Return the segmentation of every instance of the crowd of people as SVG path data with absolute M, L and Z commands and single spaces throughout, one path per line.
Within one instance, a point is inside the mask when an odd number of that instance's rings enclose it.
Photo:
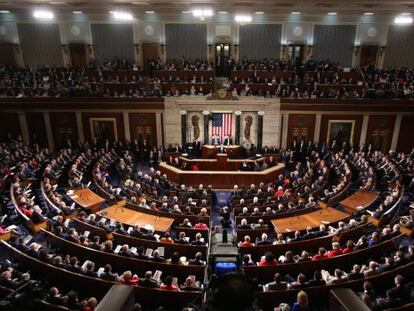
M 128 97 L 133 98 L 190 95 L 211 95 L 214 90 L 212 76 L 205 77 L 188 74 L 186 77 L 172 74 L 182 71 L 214 71 L 214 64 L 210 61 L 198 59 L 194 60 L 185 58 L 168 60 L 164 62 L 159 59 L 148 59 L 145 65 L 151 78 L 146 82 L 140 67 L 124 58 L 115 57 L 98 64 L 95 60 L 91 61 L 88 67 L 29 66 L 0 66 L 0 97 L 71 97 L 76 96 L 99 97 Z M 309 60 L 303 63 L 280 59 L 264 59 L 260 60 L 242 59 L 238 61 L 230 57 L 225 64 L 235 72 L 243 71 L 254 73 L 248 77 L 242 79 L 232 75 L 231 83 L 225 85 L 234 96 L 257 96 L 295 98 L 324 98 L 351 99 L 392 98 L 411 99 L 414 95 L 414 74 L 411 68 L 404 67 L 384 69 L 374 65 L 356 69 L 343 68 L 337 62 Z M 275 72 L 272 78 L 260 78 L 260 72 Z M 154 71 L 170 72 L 170 76 L 154 77 Z M 282 73 L 282 77 L 276 78 L 277 73 Z M 352 77 L 341 77 L 345 73 Z

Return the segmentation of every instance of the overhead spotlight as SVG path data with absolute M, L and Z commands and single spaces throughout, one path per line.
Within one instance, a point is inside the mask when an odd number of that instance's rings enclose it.
M 410 16 L 398 16 L 394 19 L 394 23 L 397 24 L 403 25 L 412 24 L 413 22 L 413 18 Z
M 38 19 L 50 20 L 55 18 L 53 12 L 44 10 L 38 10 L 33 12 L 33 16 Z
M 8 14 L 11 12 L 8 10 L 0 10 L 0 14 Z
M 252 17 L 249 15 L 236 15 L 235 17 L 235 21 L 239 23 L 250 23 L 252 21 Z
M 295 11 L 290 13 L 293 15 L 300 15 L 301 13 L 302 12 Z
M 114 19 L 119 20 L 126 21 L 130 21 L 134 19 L 131 13 L 118 11 L 110 11 L 110 12 L 114 18 Z
M 375 14 L 372 12 L 365 12 L 364 15 L 368 16 L 373 15 Z
M 144 12 L 147 14 L 154 14 L 155 12 L 156 11 L 149 10 Z
M 265 13 L 262 11 L 258 11 L 254 13 L 257 15 L 262 15 Z
M 334 16 L 337 15 L 337 12 L 328 12 L 328 15 Z
M 214 14 L 212 9 L 193 9 L 192 12 L 194 17 L 201 18 L 199 19 L 204 20 L 205 18 L 213 16 L 213 14 Z

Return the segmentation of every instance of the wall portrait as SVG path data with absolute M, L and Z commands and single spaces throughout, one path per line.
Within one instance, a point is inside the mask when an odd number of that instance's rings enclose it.
M 99 142 L 104 141 L 107 139 L 110 141 L 117 141 L 118 139 L 117 128 L 116 118 L 90 118 L 90 129 L 92 138 Z
M 353 136 L 355 125 L 355 120 L 329 120 L 328 125 L 328 129 L 327 142 L 330 143 L 334 140 L 339 144 L 344 143 L 342 142 L 352 143 Z

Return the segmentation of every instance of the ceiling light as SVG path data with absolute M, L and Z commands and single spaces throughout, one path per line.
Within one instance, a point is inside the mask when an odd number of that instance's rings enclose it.
M 156 11 L 148 10 L 150 11 L 145 11 L 146 14 L 154 14 L 155 12 Z
M 188 11 L 182 11 L 183 14 L 187 14 L 191 13 L 191 10 L 186 10 Z
M 262 15 L 265 13 L 262 11 L 258 11 L 254 13 L 257 15 Z
M 412 24 L 413 22 L 413 18 L 409 16 L 399 16 L 394 19 L 394 23 L 397 24 L 403 25 L 404 24 Z
M 375 14 L 372 12 L 365 12 L 364 15 L 368 16 L 373 15 Z
M 211 9 L 194 9 L 193 11 L 192 9 L 193 16 L 196 17 L 201 18 L 199 19 L 204 19 L 204 18 L 213 16 L 213 10 Z
M 54 18 L 54 16 L 53 12 L 49 11 L 39 10 L 38 11 L 34 11 L 33 16 L 38 19 L 41 19 L 50 20 Z
M 110 12 L 114 18 L 114 19 L 119 20 L 128 21 L 133 20 L 133 17 L 131 13 L 126 12 L 114 11 L 110 11 Z
M 408 12 L 404 12 L 400 14 L 403 16 L 409 16 L 412 14 Z
M 80 11 L 73 11 L 73 14 L 81 14 L 84 12 Z
M 337 12 L 330 12 L 327 14 L 333 16 L 337 15 Z
M 252 17 L 249 15 L 236 15 L 235 17 L 235 21 L 239 23 L 250 23 L 252 21 Z
M 8 14 L 11 12 L 8 10 L 0 10 L 0 13 L 3 14 Z
M 300 15 L 301 13 L 302 12 L 295 11 L 290 13 L 293 15 Z
M 226 11 L 218 11 L 218 14 L 221 14 L 224 15 L 229 13 Z

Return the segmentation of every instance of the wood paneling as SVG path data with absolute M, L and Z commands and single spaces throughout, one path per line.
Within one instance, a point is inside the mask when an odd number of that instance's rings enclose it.
M 2 42 L 0 42 L 0 52 L 1 50 L 0 57 L 0 63 L 6 65 L 15 65 L 16 63 L 16 61 L 14 53 L 14 48 L 12 43 Z
M 414 115 L 407 115 L 402 117 L 401 127 L 400 129 L 397 146 L 397 151 L 406 152 L 411 152 L 411 151 L 414 146 L 414 140 L 413 136 L 414 130 Z
M 0 113 L 0 139 L 1 141 L 5 141 L 10 138 L 17 138 L 18 135 L 21 135 L 21 131 L 19 119 L 17 113 Z
M 316 115 L 312 114 L 290 114 L 289 116 L 288 127 L 287 146 L 291 146 L 292 143 L 295 138 L 299 141 L 303 139 L 306 143 L 310 140 L 313 141 L 314 137 L 314 131 L 315 127 Z
M 321 126 L 319 140 L 321 142 L 327 142 L 328 128 L 329 119 L 330 120 L 354 120 L 355 122 L 352 143 L 356 145 L 359 145 L 360 141 L 360 136 L 362 127 L 363 115 L 348 115 L 338 114 L 335 114 L 331 115 L 322 115 Z
M 76 118 L 76 114 L 73 112 L 50 112 L 50 118 L 55 148 L 61 148 L 65 146 L 68 139 L 74 144 L 78 141 L 78 131 Z
M 29 137 L 30 143 L 37 143 L 41 146 L 47 146 L 47 137 L 44 118 L 42 112 L 27 112 L 26 115 L 27 125 L 29 133 Z
M 156 113 L 129 113 L 129 117 L 131 140 L 136 139 L 141 139 L 145 138 L 151 146 L 158 145 L 157 138 Z
M 385 115 L 371 115 L 369 118 L 367 134 L 366 141 L 367 144 L 372 144 L 375 149 L 379 149 L 385 152 L 390 149 L 392 139 L 395 122 L 395 116 Z
M 93 112 L 89 113 L 82 113 L 83 126 L 84 130 L 85 139 L 91 142 L 93 141 L 92 137 L 91 128 L 91 119 L 99 118 L 106 119 L 115 119 L 116 123 L 116 132 L 118 140 L 123 140 L 125 139 L 124 130 L 124 126 L 122 113 L 110 112 Z

